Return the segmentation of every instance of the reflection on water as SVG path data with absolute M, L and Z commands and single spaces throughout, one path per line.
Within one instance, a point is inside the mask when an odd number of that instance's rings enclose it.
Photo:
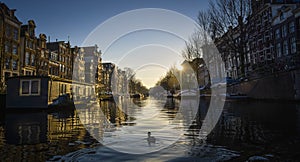
M 226 146 L 242 152 L 243 151 L 245 155 L 257 154 L 261 155 L 268 154 L 277 155 L 281 160 L 286 159 L 299 159 L 300 155 L 296 150 L 300 149 L 300 143 L 299 139 L 300 131 L 299 127 L 300 125 L 300 105 L 299 103 L 263 102 L 262 101 L 252 102 L 227 102 L 224 109 L 223 114 L 214 130 L 209 136 L 208 142 L 215 144 Z
M 186 111 L 180 110 L 180 105 L 187 108 L 193 106 L 193 102 L 187 100 L 183 101 L 172 99 L 165 101 L 146 99 L 148 100 L 135 100 L 131 102 L 114 103 L 109 101 L 101 102 L 99 106 L 91 106 L 87 108 L 82 108 L 77 111 L 55 112 L 51 113 L 43 112 L 6 112 L 0 120 L 0 158 L 4 161 L 19 161 L 24 160 L 33 161 L 60 160 L 97 161 L 101 160 L 112 161 L 150 161 L 219 161 L 230 160 L 245 161 L 254 156 L 262 156 L 274 161 L 299 160 L 300 156 L 298 152 L 300 148 L 300 104 L 287 102 L 237 101 L 226 102 L 223 112 L 215 128 L 205 140 L 199 138 L 199 130 L 208 111 L 210 100 L 201 99 L 198 113 L 193 109 Z M 132 137 L 142 143 L 135 143 L 128 147 L 120 145 L 118 149 L 129 149 L 133 146 L 142 149 L 148 148 L 153 150 L 157 147 L 161 150 L 146 154 L 137 155 L 122 153 L 114 150 L 109 147 L 100 145 L 95 139 L 110 140 L 115 140 L 116 136 L 120 139 L 119 143 L 124 142 L 132 142 Z M 155 138 L 149 142 L 148 132 L 152 132 L 150 137 Z M 180 132 L 180 139 L 175 138 L 176 132 Z M 193 118 L 193 113 L 197 113 L 196 118 Z M 161 149 L 165 144 L 169 146 Z
M 6 114 L 5 121 L 6 121 L 5 126 L 5 138 L 7 143 L 10 144 L 20 145 L 27 144 L 29 145 L 34 144 L 45 143 L 47 139 L 47 114 L 45 113 L 15 113 L 13 114 L 9 113 L 11 114 Z
M 44 161 L 56 155 L 62 155 L 73 151 L 91 146 L 95 141 L 85 130 L 80 122 L 76 112 L 63 112 L 49 113 L 40 111 L 38 112 L 7 112 L 1 122 L 0 129 L 0 159 L 3 161 L 20 161 L 24 160 L 33 161 Z

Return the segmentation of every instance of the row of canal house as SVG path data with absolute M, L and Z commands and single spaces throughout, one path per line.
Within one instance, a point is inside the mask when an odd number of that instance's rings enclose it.
M 15 15 L 15 9 L 9 9 L 3 2 L 0 5 L 0 88 L 0 93 L 7 93 L 7 100 L 16 101 L 16 95 L 19 99 L 21 105 L 26 105 L 23 100 L 27 100 L 32 97 L 33 101 L 39 99 L 43 95 L 47 95 L 45 103 L 51 102 L 55 98 L 63 94 L 68 94 L 75 99 L 85 99 L 92 96 L 96 93 L 95 86 L 99 87 L 101 76 L 101 51 L 99 51 L 97 45 L 86 47 L 71 47 L 70 42 L 58 41 L 51 42 L 49 37 L 44 34 L 39 34 L 37 37 L 35 32 L 36 26 L 35 22 L 33 20 L 29 20 L 26 24 L 22 24 Z M 15 84 L 9 84 L 10 80 Z M 46 80 L 47 85 L 44 84 Z
M 225 65 L 226 75 L 239 83 L 234 85 L 227 89 L 228 94 L 244 94 L 252 98 L 265 99 L 284 99 L 291 100 L 300 99 L 300 16 L 300 0 L 251 0 L 251 6 L 252 14 L 244 20 L 240 19 L 237 26 L 229 28 L 227 32 L 215 41 Z M 233 49 L 231 45 L 235 45 Z
M 245 22 L 241 22 L 244 28 L 242 33 L 241 30 L 240 25 L 230 29 L 224 35 L 215 42 L 218 48 L 224 62 L 227 76 L 237 80 L 247 78 L 251 79 L 258 78 L 274 73 L 287 71 L 299 68 L 300 62 L 299 50 L 300 38 L 300 22 L 299 18 L 300 15 L 299 0 L 259 0 L 261 1 L 252 0 L 251 7 L 252 13 Z M 238 44 L 242 47 L 243 57 L 241 52 L 231 47 L 231 44 Z M 240 44 L 242 39 L 245 44 Z
M 265 99 L 287 99 L 289 100 L 300 99 L 300 7 L 300 0 L 251 0 L 251 16 L 243 18 L 239 17 L 236 26 L 231 27 L 222 35 L 216 38 L 213 45 L 209 45 L 202 46 L 203 58 L 184 62 L 183 67 L 187 63 L 192 66 L 198 81 L 199 86 L 204 87 L 210 84 L 226 81 L 230 85 L 227 89 L 227 94 L 243 94 L 252 98 Z M 221 58 L 215 57 L 212 53 L 220 53 Z M 225 73 L 221 70 L 225 68 Z M 189 78 L 187 73 L 185 78 Z M 217 52 L 214 46 L 217 46 Z

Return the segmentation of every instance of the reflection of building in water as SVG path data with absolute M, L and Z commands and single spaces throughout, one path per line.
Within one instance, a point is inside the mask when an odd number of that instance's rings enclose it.
M 164 106 L 164 108 L 173 109 L 175 108 L 175 102 L 176 100 L 174 100 L 173 98 L 168 98 Z M 177 101 L 178 101 L 178 100 Z
M 199 104 L 199 100 L 195 97 L 191 98 L 186 98 L 181 100 L 179 112 L 180 113 L 183 115 L 184 122 L 188 124 L 191 124 L 192 120 L 193 122 L 195 118 L 198 110 L 199 105 L 197 104 Z
M 112 123 L 116 124 L 116 126 L 120 126 L 124 122 L 127 120 L 127 116 L 122 109 L 129 109 L 123 104 L 119 104 L 123 106 L 119 107 L 114 103 L 116 102 L 105 101 L 100 103 L 101 110 L 102 110 L 107 120 Z
M 0 146 L 3 146 L 5 142 L 4 138 L 5 140 L 5 131 L 3 126 L 1 124 L 0 126 Z
M 283 103 L 256 102 L 251 102 L 230 102 L 225 105 L 223 113 L 219 120 L 219 122 L 213 132 L 209 136 L 210 140 L 220 143 L 223 145 L 229 144 L 232 145 L 238 143 L 265 144 L 269 144 L 275 141 L 286 139 L 291 136 L 295 136 L 295 132 L 290 130 L 295 130 L 296 124 L 295 116 L 296 114 L 296 110 L 293 104 Z M 277 132 L 279 132 L 286 132 L 283 134 Z
M 44 112 L 39 112 L 37 113 L 10 113 L 6 114 L 5 119 L 6 122 L 5 127 L 5 134 L 7 141 L 7 143 L 12 144 L 34 144 L 43 143 L 47 141 L 47 114 Z
M 80 122 L 79 118 L 76 113 L 72 112 L 57 112 L 57 113 L 50 115 L 48 115 L 48 141 L 52 142 L 57 141 L 61 141 L 68 138 L 77 138 L 77 140 L 83 140 L 86 135 L 86 131 L 84 129 L 80 129 L 83 127 Z

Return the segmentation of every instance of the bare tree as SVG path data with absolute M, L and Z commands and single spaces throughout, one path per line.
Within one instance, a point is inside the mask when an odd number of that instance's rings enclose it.
M 182 56 L 185 60 L 189 61 L 193 60 L 193 53 L 194 49 L 192 48 L 194 48 L 192 42 L 188 41 L 185 42 L 185 47 L 182 52 Z
M 202 27 L 210 26 L 209 31 L 212 35 L 215 41 L 222 40 L 222 43 L 228 48 L 222 49 L 222 52 L 227 54 L 233 52 L 236 59 L 239 58 L 240 62 L 241 71 L 241 76 L 244 76 L 245 72 L 245 60 L 247 40 L 247 19 L 251 14 L 251 0 L 211 0 L 210 3 L 209 9 L 207 12 L 211 21 L 207 22 L 207 19 L 203 19 L 204 14 L 199 12 L 198 21 L 199 25 Z M 222 57 L 226 59 L 227 55 Z
M 240 59 L 240 72 L 243 77 L 245 73 L 246 46 L 248 37 L 247 32 L 247 20 L 251 13 L 251 0 L 210 0 L 209 9 L 200 11 L 197 18 L 197 22 L 199 26 L 198 31 L 194 32 L 186 43 L 186 48 L 182 51 L 182 55 L 186 61 L 191 61 L 197 58 L 206 57 L 205 61 L 209 62 L 215 58 L 210 58 L 211 56 L 210 52 L 207 52 L 207 48 L 211 48 L 214 43 L 218 46 L 220 44 L 226 48 L 219 49 L 222 54 L 223 61 L 226 61 L 228 54 L 233 53 L 235 64 L 237 65 Z
M 188 41 L 185 42 L 185 47 L 183 51 L 182 50 L 182 55 L 185 60 L 190 61 L 191 61 L 196 58 L 200 58 L 202 55 L 201 49 L 202 47 L 203 41 L 202 37 L 201 32 L 197 31 L 195 31 L 191 36 Z

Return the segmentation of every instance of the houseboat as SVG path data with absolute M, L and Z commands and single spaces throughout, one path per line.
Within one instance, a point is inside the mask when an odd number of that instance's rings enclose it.
M 16 109 L 24 108 L 39 109 L 47 109 L 51 104 L 51 107 L 56 106 L 60 107 L 61 98 L 67 98 L 64 96 L 68 96 L 68 102 L 71 107 L 74 103 L 82 101 L 87 101 L 90 97 L 95 95 L 94 85 L 92 84 L 75 82 L 57 79 L 45 76 L 17 76 L 8 78 L 7 83 L 6 106 L 7 109 L 15 108 Z M 63 106 L 69 106 L 62 103 Z

